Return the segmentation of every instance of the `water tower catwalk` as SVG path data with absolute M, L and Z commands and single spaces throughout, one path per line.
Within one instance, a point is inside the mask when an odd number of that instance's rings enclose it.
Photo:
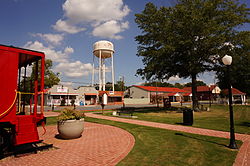
M 111 75 L 112 89 L 114 92 L 114 68 L 113 61 L 114 47 L 112 43 L 108 41 L 99 41 L 95 43 L 94 42 L 93 49 L 94 49 L 93 54 L 93 66 L 92 81 L 92 85 L 94 85 L 95 79 L 95 72 L 97 71 L 99 74 L 99 90 L 101 91 L 105 91 L 106 85 L 106 72 L 111 72 Z M 98 61 L 96 63 L 95 57 L 99 58 L 98 59 Z M 111 64 L 107 62 L 110 62 L 111 59 Z M 97 66 L 97 67 L 95 66 L 96 64 Z

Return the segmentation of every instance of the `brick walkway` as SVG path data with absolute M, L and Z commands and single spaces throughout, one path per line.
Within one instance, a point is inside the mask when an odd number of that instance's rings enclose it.
M 121 118 L 105 116 L 95 114 L 91 113 L 85 113 L 86 116 L 96 118 L 103 119 L 128 123 L 146 126 L 159 128 L 184 132 L 196 134 L 225 138 L 229 138 L 229 132 L 218 131 L 214 130 L 204 129 L 192 127 L 188 127 L 179 125 L 174 125 L 159 123 L 146 121 L 130 119 Z M 234 166 L 250 166 L 250 135 L 242 134 L 236 134 L 236 138 L 237 140 L 241 140 L 243 143 L 238 153 L 235 161 Z
M 127 155 L 134 145 L 134 138 L 131 134 L 124 130 L 116 127 L 111 126 L 92 123 L 85 122 L 84 124 L 85 126 L 83 134 L 81 138 L 70 140 L 64 140 L 55 138 L 56 133 L 57 135 L 57 130 L 56 126 L 46 126 L 47 131 L 45 135 L 40 137 L 40 139 L 43 139 L 45 143 L 51 143 L 59 149 L 52 149 L 48 151 L 39 152 L 38 154 L 31 154 L 20 157 L 11 157 L 4 159 L 0 160 L 0 165 L 3 166 L 83 166 L 111 166 L 115 165 Z M 42 128 L 39 128 L 39 133 L 43 133 Z
M 44 116 L 47 117 L 55 117 L 59 115 L 61 113 L 57 112 L 47 111 L 48 112 L 44 112 Z

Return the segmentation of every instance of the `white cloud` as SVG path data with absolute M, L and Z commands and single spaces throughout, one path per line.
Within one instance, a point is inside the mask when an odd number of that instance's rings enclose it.
M 29 64 L 26 68 L 26 76 L 31 76 L 32 70 L 32 65 L 29 66 Z M 21 77 L 22 79 L 25 73 L 24 67 L 21 71 Z
M 199 78 L 195 81 L 200 81 L 204 82 L 204 80 Z
M 53 45 L 60 45 L 63 39 L 64 39 L 64 35 L 62 34 L 49 34 L 35 33 L 37 34 L 33 34 L 33 36 L 37 36 L 40 37 L 47 42 Z
M 65 81 L 60 81 L 60 85 L 61 84 L 65 86 L 73 86 L 73 83 L 68 81 L 67 82 Z
M 74 53 L 74 49 L 71 47 L 67 47 L 64 49 L 64 53 L 68 55 Z
M 92 65 L 89 63 L 85 64 L 79 61 L 74 61 L 76 62 L 64 62 L 60 63 L 56 66 L 54 70 L 57 72 L 59 72 L 63 74 L 68 77 L 73 78 L 77 78 L 85 76 L 88 76 L 92 71 Z
M 84 76 L 88 76 L 91 72 L 92 74 L 92 66 L 89 62 L 85 64 L 79 61 L 73 61 L 69 59 L 70 54 L 74 53 L 74 49 L 70 47 L 66 47 L 63 51 L 57 51 L 52 47 L 47 47 L 43 45 L 44 44 L 37 41 L 33 42 L 29 41 L 31 42 L 27 42 L 24 47 L 28 49 L 30 49 L 44 52 L 46 56 L 47 59 L 51 59 L 54 63 L 55 61 L 55 66 L 53 69 L 54 72 L 58 72 L 62 74 L 64 76 L 71 78 L 79 78 Z
M 125 16 L 129 14 L 130 10 L 127 5 L 123 5 L 123 0 L 104 0 L 106 1 L 100 0 L 65 0 L 67 1 L 63 4 L 63 8 L 66 17 L 76 23 L 85 22 L 99 22 L 113 20 L 122 20 Z
M 128 29 L 129 25 L 128 24 L 130 23 L 126 22 L 120 23 L 114 20 L 113 20 L 106 22 L 94 28 L 93 33 L 92 31 L 93 36 L 102 37 L 104 37 L 114 39 L 120 39 L 123 37 L 119 35 L 116 35 L 116 34 L 121 32 L 127 29 Z
M 65 18 L 57 21 L 55 25 L 52 25 L 54 29 L 61 32 L 65 32 L 73 34 L 85 30 L 85 25 L 90 25 L 91 28 L 94 28 L 92 34 L 99 37 L 105 37 L 117 39 L 121 39 L 122 37 L 116 34 L 128 29 L 128 22 L 124 21 L 124 17 L 128 15 L 130 11 L 127 5 L 123 4 L 123 0 L 104 0 L 106 1 L 100 0 L 68 0 L 63 4 L 64 16 Z M 101 28 L 105 28 L 102 31 Z
M 52 26 L 54 29 L 60 32 L 64 32 L 68 33 L 73 34 L 86 30 L 86 28 L 82 27 L 78 27 L 69 23 L 66 21 L 64 21 L 60 19 L 60 20 L 57 21 L 55 25 Z
M 50 59 L 55 62 L 67 62 L 70 54 L 74 52 L 73 48 L 69 47 L 67 47 L 63 52 L 61 51 L 57 51 L 55 50 L 51 47 L 47 47 L 43 45 L 44 44 L 38 41 L 32 42 L 30 41 L 26 43 L 24 47 L 28 49 L 30 49 L 40 51 L 45 53 L 47 59 Z
M 180 80 L 179 76 L 173 76 L 169 78 L 168 81 L 174 82 L 175 80 L 175 82 Z
M 134 84 L 132 85 L 144 85 L 145 82 L 138 82 Z

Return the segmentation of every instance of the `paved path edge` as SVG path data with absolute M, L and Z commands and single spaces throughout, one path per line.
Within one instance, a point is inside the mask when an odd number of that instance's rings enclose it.
M 202 135 L 217 137 L 226 138 L 230 138 L 230 133 L 228 132 L 206 129 L 191 127 L 176 125 L 166 124 L 155 122 L 145 121 L 141 120 L 129 119 L 114 117 L 99 115 L 91 113 L 85 113 L 86 116 L 94 118 L 109 120 L 133 124 L 159 128 L 163 129 L 172 130 L 190 133 Z M 236 138 L 237 140 L 241 140 L 243 143 L 240 148 L 237 155 L 234 163 L 233 166 L 250 166 L 250 135 L 244 134 L 240 134 L 236 133 Z

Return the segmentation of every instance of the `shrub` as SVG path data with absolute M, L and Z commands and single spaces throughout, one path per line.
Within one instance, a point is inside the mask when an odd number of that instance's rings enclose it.
M 65 108 L 60 114 L 58 117 L 58 121 L 74 120 L 78 120 L 85 117 L 84 113 L 71 109 L 67 108 Z

